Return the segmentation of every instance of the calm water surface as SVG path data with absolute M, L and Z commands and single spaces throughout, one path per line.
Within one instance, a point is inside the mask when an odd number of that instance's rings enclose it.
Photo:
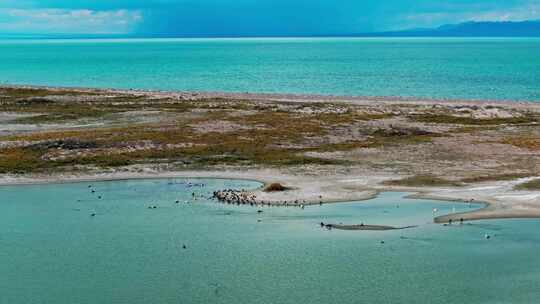
M 40 85 L 202 91 L 289 93 L 377 96 L 411 96 L 432 98 L 473 99 L 498 99 L 540 101 L 540 39 L 536 38 L 315 38 L 291 38 L 287 39 L 174 39 L 94 40 L 0 40 L 0 83 Z
M 266 207 L 261 215 L 253 207 L 231 207 L 202 199 L 217 188 L 257 188 L 260 184 L 246 181 L 166 179 L 91 183 L 97 193 L 91 193 L 88 183 L 56 185 L 0 187 L 0 303 L 293 303 L 535 303 L 540 297 L 540 221 L 529 220 L 487 221 L 448 227 L 432 224 L 432 209 L 439 208 L 439 214 L 469 210 L 468 204 L 405 199 L 402 193 L 386 193 L 371 201 L 307 207 L 307 209 Z M 420 225 L 415 229 L 381 232 L 324 230 L 317 226 L 321 221 L 354 224 Z M 484 238 L 485 233 L 493 236 L 489 241 Z M 199 199 L 192 200 L 193 191 Z M 158 209 L 147 209 L 155 204 Z

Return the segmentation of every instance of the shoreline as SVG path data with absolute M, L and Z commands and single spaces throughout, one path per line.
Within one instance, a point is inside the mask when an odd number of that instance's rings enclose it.
M 0 184 L 5 186 L 64 183 L 175 178 L 212 178 L 255 181 L 265 185 L 275 182 L 279 182 L 293 189 L 284 192 L 270 193 L 263 192 L 261 187 L 253 191 L 259 200 L 276 204 L 294 201 L 304 205 L 371 200 L 381 192 L 396 191 L 411 193 L 406 198 L 483 203 L 485 207 L 471 212 L 434 217 L 434 221 L 440 223 L 458 219 L 471 220 L 505 218 L 540 218 L 540 191 L 514 191 L 514 185 L 540 178 L 537 170 L 530 177 L 474 182 L 462 186 L 439 184 L 414 184 L 410 186 L 387 186 L 383 182 L 411 177 L 413 169 L 401 170 L 404 164 L 422 169 L 417 172 L 435 172 L 442 176 L 457 179 L 469 170 L 471 155 L 475 156 L 478 162 L 486 159 L 493 162 L 507 163 L 505 155 L 518 155 L 529 164 L 538 153 L 502 142 L 490 143 L 492 134 L 500 135 L 501 140 L 515 133 L 499 133 L 497 128 L 491 133 L 475 137 L 464 131 L 453 137 L 437 136 L 448 134 L 458 126 L 465 128 L 472 126 L 464 123 L 439 122 L 435 119 L 425 122 L 407 119 L 410 113 L 429 113 L 437 108 L 444 108 L 443 114 L 460 118 L 462 107 L 470 107 L 466 111 L 480 111 L 471 117 L 480 121 L 484 118 L 502 119 L 496 126 L 507 130 L 522 126 L 536 130 L 540 120 L 505 124 L 503 120 L 530 112 L 540 113 L 540 101 L 454 100 L 401 97 L 376 97 L 287 94 L 196 92 L 80 88 L 0 84 L 0 88 L 44 90 L 53 97 L 56 93 L 93 94 L 106 98 L 116 95 L 143 98 L 146 102 L 165 99 L 179 104 L 202 101 L 210 98 L 221 98 L 232 103 L 246 100 L 252 103 L 253 108 L 237 109 L 235 116 L 217 115 L 221 122 L 218 128 L 212 127 L 215 117 L 197 123 L 199 113 L 215 113 L 205 108 L 190 107 L 187 113 L 180 111 L 173 116 L 157 116 L 148 121 L 139 121 L 131 117 L 139 117 L 145 107 L 125 110 L 118 121 L 111 119 L 109 127 L 118 124 L 126 127 L 135 124 L 145 125 L 163 122 L 164 129 L 169 130 L 169 123 L 189 119 L 193 120 L 189 127 L 195 130 L 192 135 L 195 139 L 202 134 L 231 134 L 235 131 L 252 132 L 260 125 L 276 132 L 287 132 L 258 117 L 252 124 L 243 125 L 242 118 L 261 113 L 273 114 L 271 106 L 292 107 L 285 110 L 286 115 L 275 118 L 289 120 L 300 115 L 314 119 L 314 110 L 295 109 L 297 103 L 302 105 L 315 103 L 330 104 L 329 108 L 319 113 L 329 114 L 328 120 L 314 120 L 317 125 L 327 123 L 327 131 L 312 130 L 308 123 L 301 132 L 312 135 L 299 138 L 276 137 L 275 142 L 269 141 L 265 145 L 284 149 L 304 149 L 303 156 L 318 157 L 322 160 L 339 160 L 356 161 L 357 167 L 340 164 L 317 168 L 317 163 L 303 165 L 271 165 L 252 163 L 252 167 L 234 166 L 230 167 L 202 166 L 203 170 L 175 168 L 155 169 L 150 162 L 106 170 L 100 169 L 67 173 L 32 175 L 0 174 Z M 340 121 L 336 118 L 342 114 L 336 104 L 353 107 L 358 115 L 351 120 Z M 468 140 L 468 149 L 460 154 L 461 166 L 455 170 L 452 156 L 463 147 L 463 140 Z M 49 129 L 38 123 L 29 133 L 42 130 L 62 130 L 62 123 Z M 211 137 L 207 142 L 201 140 L 191 145 L 217 145 Z M 144 144 L 116 148 L 135 149 L 146 152 Z M 391 113 L 390 117 L 368 118 L 374 113 Z M 328 150 L 309 152 L 310 148 L 323 146 L 328 144 Z M 447 155 L 437 158 L 441 152 L 437 148 L 444 144 Z M 393 147 L 391 143 L 402 138 L 410 139 Z M 481 169 L 492 170 L 494 164 L 486 163 Z M 305 142 L 305 146 L 294 147 L 295 141 Z M 376 131 L 357 134 L 361 128 Z M 431 162 L 429 157 L 437 161 L 434 166 L 425 166 Z M 265 111 L 257 110 L 258 106 L 270 106 Z M 381 140 L 371 145 L 369 137 Z M 517 169 L 523 170 L 524 166 L 516 161 Z M 84 151 L 84 147 L 72 147 L 76 151 Z M 283 158 L 291 157 L 298 154 L 283 154 Z M 396 152 L 404 154 L 403 158 L 395 157 Z M 237 141 L 243 140 L 241 135 L 235 134 Z M 231 149 L 215 152 L 222 155 Z M 63 103 L 71 101 L 57 96 Z M 350 126 L 351 130 L 341 128 L 344 124 Z M 481 130 L 484 125 L 472 123 Z M 180 138 L 178 145 L 182 146 L 184 138 Z M 171 128 L 171 135 L 179 130 Z M 160 107 L 156 107 L 153 112 L 159 112 Z M 479 142 L 485 146 L 478 149 Z M 10 131 L 17 134 L 18 128 Z M 358 143 L 368 143 L 364 147 Z M 340 131 L 333 133 L 328 130 Z
M 402 192 L 407 193 L 405 199 L 434 200 L 447 202 L 483 204 L 481 208 L 466 212 L 435 216 L 433 222 L 437 224 L 448 223 L 451 219 L 454 223 L 462 219 L 466 221 L 505 219 L 525 219 L 540 218 L 540 204 L 532 208 L 524 209 L 518 200 L 500 201 L 494 196 L 473 194 L 466 189 L 454 187 L 437 188 L 429 187 L 397 187 L 376 185 L 360 187 L 351 192 L 341 185 L 345 180 L 336 177 L 327 179 L 318 183 L 318 192 L 313 192 L 302 185 L 315 183 L 311 177 L 305 176 L 282 176 L 272 179 L 264 176 L 266 170 L 259 171 L 255 170 L 250 172 L 232 171 L 190 171 L 147 173 L 117 173 L 77 175 L 66 176 L 62 175 L 57 176 L 23 177 L 0 177 L 0 188 L 12 186 L 50 185 L 92 182 L 153 180 L 177 178 L 196 179 L 207 179 L 240 180 L 258 182 L 261 186 L 249 192 L 259 195 L 271 205 L 279 206 L 284 198 L 293 197 L 307 206 L 319 204 L 318 197 L 322 195 L 324 204 L 328 204 L 366 201 L 376 198 L 381 192 Z M 287 180 L 286 185 L 293 185 L 295 189 L 282 192 L 262 192 L 263 186 L 277 180 Z M 332 186 L 338 189 L 334 191 L 327 191 L 326 186 Z M 540 203 L 540 198 L 535 202 Z M 510 207 L 514 203 L 514 208 Z
M 245 99 L 252 99 L 262 101 L 295 102 L 309 102 L 314 103 L 337 102 L 343 102 L 358 105 L 367 105 L 375 103 L 373 102 L 388 104 L 427 104 L 431 105 L 435 104 L 475 105 L 479 106 L 492 104 L 500 106 L 506 106 L 514 108 L 530 107 L 540 109 L 540 100 L 482 99 L 450 98 L 435 98 L 415 96 L 386 96 L 354 95 L 339 95 L 307 93 L 283 93 L 253 92 L 199 91 L 139 89 L 103 88 L 95 87 L 59 86 L 15 84 L 0 84 L 0 89 L 4 88 L 9 89 L 39 89 L 62 92 L 69 91 L 73 91 L 81 93 L 116 94 L 139 95 L 143 96 L 179 98 L 188 100 L 208 98 Z

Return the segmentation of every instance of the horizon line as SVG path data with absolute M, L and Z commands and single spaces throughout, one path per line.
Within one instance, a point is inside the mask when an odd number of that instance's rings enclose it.
M 111 39 L 201 39 L 286 39 L 329 38 L 540 38 L 540 32 L 536 35 L 471 35 L 454 35 L 432 34 L 434 35 L 425 34 L 405 33 L 396 35 L 388 34 L 366 34 L 314 35 L 199 35 L 191 35 L 187 36 L 175 35 L 127 35 L 105 34 L 54 34 L 50 35 L 36 34 L 26 34 L 20 35 L 4 34 L 0 33 L 0 39 L 25 40 L 74 40 L 81 39 L 88 40 Z

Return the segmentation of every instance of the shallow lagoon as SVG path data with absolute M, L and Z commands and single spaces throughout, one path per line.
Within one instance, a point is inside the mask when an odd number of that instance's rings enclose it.
M 432 223 L 432 208 L 439 208 L 439 214 L 469 210 L 469 204 L 403 199 L 404 193 L 384 193 L 379 198 L 368 201 L 295 208 L 264 207 L 262 215 L 257 213 L 258 208 L 230 206 L 210 202 L 200 197 L 222 188 L 254 188 L 260 185 L 254 181 L 198 180 L 170 179 L 0 187 L 0 303 L 345 303 L 533 303 L 540 297 L 540 220 L 481 221 L 463 225 L 443 226 Z M 321 221 L 348 224 L 419 225 L 418 228 L 393 231 L 329 231 L 318 226 Z M 183 201 L 192 201 L 192 191 L 200 198 L 189 204 Z M 485 233 L 493 236 L 489 241 L 484 238 Z M 90 183 L 97 193 L 90 193 Z M 158 209 L 147 209 L 154 204 Z

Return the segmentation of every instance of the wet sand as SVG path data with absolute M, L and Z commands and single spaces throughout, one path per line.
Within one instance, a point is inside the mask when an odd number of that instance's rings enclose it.
M 176 91 L 139 90 L 137 89 L 128 90 L 116 89 L 104 89 L 90 88 L 68 87 L 35 86 L 23 85 L 0 85 L 1 88 L 47 89 L 46 90 L 61 92 L 68 90 L 82 93 L 113 94 L 127 94 L 137 96 L 150 96 L 157 99 L 162 98 L 171 98 L 187 100 L 194 100 L 208 98 L 243 99 L 274 102 L 323 103 L 332 103 L 337 102 L 358 105 L 386 104 L 390 105 L 395 104 L 446 105 L 451 104 L 454 106 L 481 106 L 490 105 L 505 106 L 518 109 L 540 109 L 540 101 L 498 100 L 439 99 L 415 97 L 385 96 L 350 96 L 303 94 L 269 93 L 251 93 L 247 92 L 229 93 L 230 92 Z
M 352 225 L 332 224 L 328 224 L 325 228 L 332 229 L 344 230 L 359 231 L 379 231 L 398 230 L 409 229 L 417 227 L 417 226 L 395 227 L 391 226 L 379 225 L 364 225 L 362 224 Z

